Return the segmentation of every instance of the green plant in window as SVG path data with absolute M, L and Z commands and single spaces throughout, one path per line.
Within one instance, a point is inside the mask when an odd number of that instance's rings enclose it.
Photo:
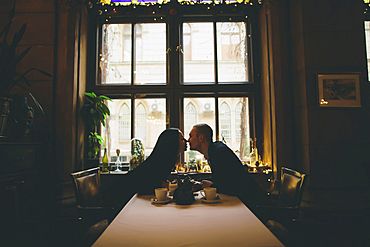
M 90 132 L 88 138 L 89 148 L 88 153 L 88 157 L 90 158 L 94 158 L 96 157 L 98 152 L 99 152 L 99 145 L 103 144 L 104 140 L 103 139 L 98 133 L 94 132 Z
M 130 170 L 134 169 L 141 164 L 144 160 L 144 147 L 142 142 L 143 141 L 137 138 L 135 138 L 131 140 L 131 156 L 132 154 L 130 161 Z
M 99 151 L 99 145 L 103 143 L 103 139 L 96 131 L 97 127 L 101 124 L 105 127 L 105 123 L 107 116 L 110 116 L 110 111 L 108 107 L 105 102 L 108 100 L 113 101 L 109 97 L 102 95 L 97 96 L 94 92 L 88 93 L 90 92 L 85 92 L 86 98 L 86 103 L 82 107 L 80 111 L 81 115 L 84 120 L 89 132 L 88 141 L 88 147 L 89 149 L 87 153 L 89 158 L 96 158 Z

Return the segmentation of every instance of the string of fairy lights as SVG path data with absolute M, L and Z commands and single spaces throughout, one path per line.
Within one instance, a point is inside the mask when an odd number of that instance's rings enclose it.
M 370 6 L 370 0 L 364 0 L 364 14 L 367 15 L 365 14 L 370 14 L 369 12 Z
M 158 18 L 163 19 L 163 16 L 182 14 L 230 14 L 230 15 L 247 13 L 247 12 L 263 6 L 263 0 L 223 0 L 219 1 L 213 0 L 204 1 L 200 0 L 160 0 L 156 1 L 140 0 L 139 1 L 135 0 L 101 0 L 99 1 L 85 1 L 84 2 L 89 10 L 89 13 L 93 15 L 106 17 L 105 21 L 109 23 L 110 17 L 135 14 L 135 12 L 146 15 L 153 15 L 154 21 Z M 82 1 L 84 0 L 74 0 L 77 1 Z

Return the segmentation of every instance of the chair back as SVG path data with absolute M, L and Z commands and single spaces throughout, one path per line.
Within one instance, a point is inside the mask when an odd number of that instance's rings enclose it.
M 73 173 L 71 173 L 72 181 L 73 181 L 76 198 L 77 205 L 84 207 L 95 207 L 102 206 L 101 190 L 100 169 L 99 167 Z
M 279 194 L 277 202 L 277 206 L 282 207 L 300 207 L 300 205 L 303 193 L 303 190 L 306 179 L 309 176 L 306 174 L 304 174 L 286 167 L 281 167 L 281 185 Z

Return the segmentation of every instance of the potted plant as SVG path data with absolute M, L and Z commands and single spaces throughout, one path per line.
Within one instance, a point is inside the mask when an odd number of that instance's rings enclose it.
M 141 139 L 137 138 L 133 138 L 131 141 L 131 158 L 129 162 L 130 165 L 129 170 L 133 170 L 134 169 L 138 166 L 144 161 L 145 155 L 143 143 Z
M 0 136 L 4 136 L 7 121 L 10 113 L 11 106 L 11 89 L 16 86 L 21 88 L 28 93 L 40 111 L 44 114 L 43 110 L 41 106 L 32 94 L 28 91 L 23 83 L 29 86 L 31 86 L 26 76 L 30 71 L 35 70 L 49 77 L 53 77 L 48 73 L 36 68 L 31 68 L 23 73 L 18 73 L 16 70 L 18 65 L 32 47 L 29 47 L 19 54 L 17 50 L 18 45 L 24 34 L 26 29 L 26 23 L 22 25 L 22 26 L 18 32 L 14 34 L 12 41 L 8 44 L 7 38 L 15 13 L 15 3 L 9 14 L 6 26 L 0 33 L 0 39 L 2 38 L 0 45 Z
M 99 160 L 97 156 L 100 149 L 99 147 L 104 141 L 102 137 L 97 133 L 97 128 L 101 123 L 105 127 L 106 116 L 110 116 L 110 111 L 108 107 L 105 102 L 106 100 L 113 101 L 109 97 L 102 95 L 97 96 L 94 92 L 88 93 L 90 92 L 85 92 L 86 98 L 86 102 L 82 107 L 80 111 L 82 117 L 86 125 L 88 133 L 88 146 L 87 155 L 88 159 L 85 159 L 85 163 L 91 163 L 89 164 L 85 164 L 85 168 L 88 167 L 95 167 L 99 165 Z M 92 161 L 95 164 L 91 164 Z

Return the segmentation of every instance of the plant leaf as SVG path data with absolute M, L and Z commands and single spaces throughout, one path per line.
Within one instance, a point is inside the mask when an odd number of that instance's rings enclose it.
M 18 32 L 14 34 L 13 39 L 11 44 L 13 47 L 17 47 L 25 32 L 27 25 L 27 23 L 25 23 L 25 25 L 24 23 Z
M 9 66 L 8 69 L 3 72 L 3 74 L 5 74 L 9 73 L 9 71 L 12 67 L 13 65 L 15 70 L 15 67 L 24 57 L 29 51 L 32 48 L 30 47 L 29 47 L 25 50 L 13 60 L 12 61 Z
M 90 97 L 94 97 L 93 96 L 91 93 L 87 92 L 85 92 L 85 96 L 86 95 Z
M 11 25 L 13 19 L 15 14 L 15 2 L 12 8 L 9 13 L 7 23 L 8 23 L 4 30 L 2 32 L 0 36 L 1 37 L 5 32 L 4 38 L 4 42 L 6 41 L 7 35 Z
M 98 96 L 104 99 L 112 101 L 109 97 L 102 95 Z
M 30 68 L 30 69 L 26 71 L 23 75 L 25 75 L 31 71 L 35 70 L 43 74 L 44 75 L 50 77 L 54 77 L 52 75 L 46 72 L 36 68 Z

